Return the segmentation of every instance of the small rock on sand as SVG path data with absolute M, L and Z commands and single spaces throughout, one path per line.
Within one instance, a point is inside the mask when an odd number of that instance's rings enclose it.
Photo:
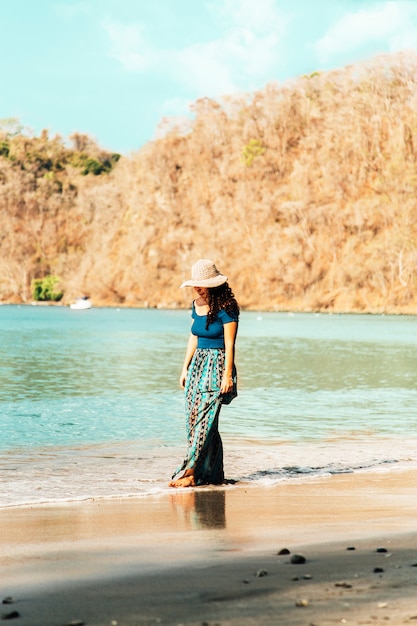
M 290 562 L 293 564 L 303 564 L 306 562 L 306 558 L 303 555 L 299 554 L 295 554 L 291 556 Z
M 19 612 L 14 610 L 8 613 L 4 613 L 1 615 L 1 619 L 4 620 L 10 620 L 15 619 L 20 617 L 20 616 Z
M 263 577 L 268 575 L 268 571 L 264 569 L 261 569 L 256 572 L 256 577 Z

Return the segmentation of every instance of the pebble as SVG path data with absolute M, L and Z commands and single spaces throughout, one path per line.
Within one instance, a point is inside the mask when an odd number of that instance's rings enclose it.
M 259 577 L 263 577 L 268 575 L 268 571 L 264 569 L 263 569 L 256 571 L 256 576 Z
M 306 558 L 303 555 L 299 554 L 295 554 L 291 556 L 290 562 L 293 564 L 303 564 L 306 562 Z
M 281 555 L 288 555 L 290 554 L 290 550 L 286 548 L 283 548 L 276 554 Z
M 379 553 L 387 553 L 388 551 L 387 549 L 383 547 L 380 547 L 376 549 L 376 552 Z
M 20 613 L 17 611 L 15 610 L 8 613 L 4 613 L 1 615 L 1 619 L 4 620 L 9 620 L 13 619 L 18 618 L 20 617 Z
M 303 579 L 306 580 L 311 580 L 313 578 L 312 575 L 308 574 L 304 574 L 306 575 L 303 575 Z
M 310 603 L 309 602 L 307 599 L 300 599 L 295 602 L 295 606 L 300 607 L 305 607 L 309 606 Z

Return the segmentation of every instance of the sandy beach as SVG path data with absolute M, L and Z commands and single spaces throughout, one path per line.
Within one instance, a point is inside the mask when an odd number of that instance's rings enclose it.
M 67 624 L 93 626 L 123 626 L 165 624 L 241 626 L 251 625 L 324 626 L 331 624 L 417 624 L 417 477 L 413 470 L 389 468 L 390 470 L 345 474 L 307 480 L 297 479 L 273 486 L 229 485 L 225 487 L 175 490 L 162 495 L 128 499 L 101 500 L 6 509 L 0 511 L 1 619 L 23 626 L 59 626 Z

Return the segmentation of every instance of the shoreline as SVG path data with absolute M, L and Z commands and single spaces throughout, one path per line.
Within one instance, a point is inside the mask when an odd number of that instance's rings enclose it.
M 10 595 L 15 602 L 1 607 L 2 615 L 15 610 L 21 615 L 16 623 L 22 626 L 54 626 L 78 619 L 87 625 L 120 624 L 210 624 L 210 619 L 221 625 L 278 624 L 291 625 L 345 623 L 356 624 L 367 618 L 373 624 L 404 623 L 417 617 L 415 590 L 417 582 L 417 483 L 415 470 L 341 474 L 300 482 L 291 482 L 268 486 L 239 485 L 222 487 L 173 490 L 166 494 L 135 499 L 103 500 L 0 510 L 0 564 L 2 600 Z M 298 566 L 289 562 L 293 553 L 302 553 L 308 561 Z M 277 556 L 284 547 L 292 554 Z
M 321 308 L 316 309 L 300 308 L 284 308 L 278 307 L 274 308 L 256 307 L 252 306 L 248 307 L 242 306 L 240 311 L 257 314 L 270 313 L 293 315 L 303 314 L 308 315 L 314 315 L 343 316 L 347 315 L 360 316 L 378 316 L 417 317 L 417 311 L 415 307 L 408 309 L 401 310 L 393 309 L 377 309 L 373 310 L 353 309 L 346 310 L 342 309 Z M 190 310 L 190 306 L 186 304 L 172 303 L 172 305 L 165 303 L 146 306 L 120 303 L 101 303 L 97 304 L 93 302 L 91 309 L 105 309 L 116 310 L 120 309 L 129 310 L 158 311 L 182 311 L 186 312 Z M 33 306 L 50 307 L 55 307 L 69 309 L 72 301 L 64 302 L 42 301 L 20 302 L 13 302 L 1 301 L 0 306 L 18 306 L 29 307 Z
M 379 474 L 387 475 L 406 474 L 412 472 L 417 472 L 417 458 L 411 457 L 402 460 L 384 459 L 374 459 L 373 463 L 365 465 L 355 465 L 337 468 L 331 463 L 326 467 L 313 466 L 318 462 L 318 456 L 310 459 L 313 465 L 305 467 L 288 465 L 279 470 L 272 468 L 265 469 L 258 478 L 247 476 L 236 477 L 239 473 L 234 476 L 231 472 L 226 472 L 225 482 L 221 485 L 203 485 L 186 491 L 204 492 L 208 490 L 255 489 L 284 489 L 325 481 L 335 477 L 353 474 L 357 476 Z M 68 491 L 57 496 L 48 495 L 43 499 L 23 500 L 7 502 L 0 502 L 0 512 L 7 511 L 52 508 L 69 507 L 91 503 L 100 504 L 121 503 L 130 504 L 149 499 L 163 498 L 173 494 L 174 490 L 169 487 L 169 473 L 151 483 L 152 487 L 147 491 L 140 482 L 135 487 L 135 491 L 119 491 L 104 493 L 95 493 L 91 491 L 76 495 L 72 494 Z M 272 442 L 257 442 L 258 447 L 264 448 L 266 456 L 269 448 L 280 445 L 281 452 L 286 443 L 274 441 Z M 233 450 L 233 443 L 228 441 L 229 453 Z M 227 441 L 225 435 L 222 441 Z M 258 470 L 259 475 L 263 470 Z M 412 446 L 416 445 L 413 440 Z
M 402 436 L 380 437 L 370 445 L 359 438 L 352 453 L 352 438 L 342 437 L 333 440 L 309 442 L 291 442 L 271 440 L 236 439 L 223 434 L 223 441 L 228 454 L 225 460 L 225 485 L 219 487 L 228 491 L 242 488 L 257 489 L 281 489 L 285 491 L 286 485 L 290 487 L 324 481 L 334 477 L 352 474 L 359 476 L 373 474 L 393 475 L 417 471 L 416 439 L 409 438 L 405 444 Z M 0 495 L 0 511 L 26 510 L 48 507 L 69 507 L 91 503 L 117 503 L 125 501 L 133 505 L 136 501 L 145 500 L 172 495 L 172 489 L 168 487 L 173 457 L 181 458 L 184 449 L 174 446 L 160 458 L 159 473 L 149 480 L 144 473 L 138 473 L 136 458 L 142 451 L 137 449 L 136 442 L 121 442 L 124 452 L 131 445 L 126 456 L 134 460 L 123 471 L 117 472 L 118 454 L 107 442 L 86 446 L 64 448 L 63 459 L 66 463 L 69 456 L 77 460 L 78 474 L 66 474 L 61 482 L 54 472 L 48 475 L 48 457 L 51 448 L 32 450 L 32 458 L 47 456 L 47 462 L 36 466 L 38 479 L 34 484 L 30 477 L 30 489 L 16 481 L 14 489 L 12 485 Z M 12 469 L 22 461 L 18 453 L 15 458 L 9 454 L 8 462 Z M 401 445 L 401 453 L 397 459 L 388 456 Z M 83 464 L 79 457 L 85 453 L 85 459 L 93 458 L 91 463 Z M 276 465 L 276 450 L 278 446 L 281 464 Z M 54 467 L 59 466 L 60 455 L 56 454 Z M 323 449 L 327 455 L 327 465 L 324 465 Z M 145 457 L 151 462 L 152 452 Z M 251 459 L 250 472 L 246 459 Z M 306 465 L 298 464 L 301 458 Z M 97 466 L 102 458 L 105 462 Z

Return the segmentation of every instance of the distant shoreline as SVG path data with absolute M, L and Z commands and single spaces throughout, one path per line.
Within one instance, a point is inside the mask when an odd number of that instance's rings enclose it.
M 364 316 L 368 315 L 383 316 L 417 316 L 417 310 L 413 312 L 408 310 L 400 311 L 362 311 L 358 310 L 338 311 L 325 309 L 321 310 L 295 309 L 285 309 L 246 307 L 241 307 L 241 312 L 258 313 L 279 313 L 291 315 L 301 314 L 332 315 L 353 315 Z M 189 307 L 185 306 L 135 306 L 123 304 L 95 304 L 93 300 L 92 309 L 121 309 L 144 310 L 177 311 L 186 311 L 191 309 L 191 303 Z M 0 306 L 24 306 L 70 308 L 71 303 L 55 302 L 10 302 L 2 301 Z

